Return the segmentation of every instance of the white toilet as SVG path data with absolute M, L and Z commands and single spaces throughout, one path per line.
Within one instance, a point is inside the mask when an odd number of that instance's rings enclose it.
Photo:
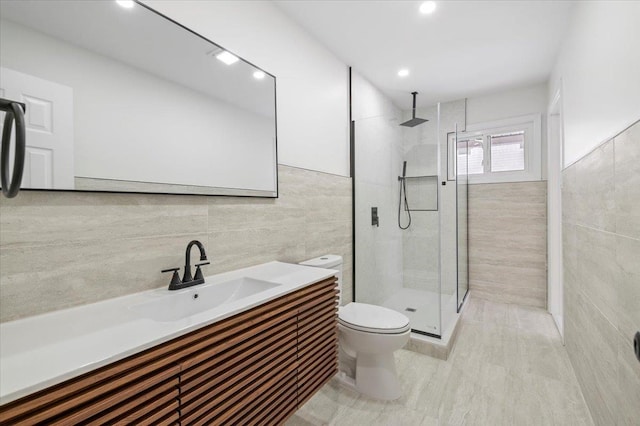
M 396 373 L 395 362 L 393 353 L 404 346 L 410 338 L 410 323 L 407 317 L 393 310 L 378 306 L 361 303 L 350 303 L 339 308 L 340 371 L 339 377 L 346 385 L 354 387 L 358 392 L 377 399 L 390 400 L 399 398 L 402 393 L 402 388 Z M 299 263 L 303 265 L 337 270 L 340 298 L 342 302 L 342 257 L 337 255 L 326 255 Z

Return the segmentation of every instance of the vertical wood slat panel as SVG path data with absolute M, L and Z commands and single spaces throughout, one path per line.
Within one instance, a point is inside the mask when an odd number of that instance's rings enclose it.
M 240 424 L 266 422 L 270 424 L 284 422 L 301 404 L 301 389 L 306 400 L 331 377 L 331 365 L 337 364 L 337 353 L 324 349 L 337 346 L 337 300 L 336 280 L 332 277 L 242 313 L 94 371 L 0 407 L 0 425 L 45 423 L 50 424 L 116 424 L 134 422 L 138 424 L 166 424 L 182 420 L 185 415 L 182 405 L 189 400 L 180 394 L 180 386 L 193 392 L 201 384 L 210 382 L 221 386 L 208 386 L 210 391 L 224 394 L 225 398 L 212 405 L 200 402 L 194 416 L 195 424 L 208 423 L 213 419 Z M 251 371 L 228 386 L 221 383 L 235 374 L 241 375 L 246 368 Z M 182 375 L 193 383 L 191 389 L 187 382 L 177 384 Z M 219 380 L 221 366 L 231 373 Z M 269 346 L 283 344 L 284 348 L 268 351 Z M 299 377 L 305 378 L 306 386 L 300 388 Z M 302 350 L 306 357 L 299 357 Z M 260 375 L 260 369 L 268 370 Z

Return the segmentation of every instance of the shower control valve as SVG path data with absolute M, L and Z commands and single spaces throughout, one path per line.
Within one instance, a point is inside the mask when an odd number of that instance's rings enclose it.
M 371 210 L 371 225 L 374 226 L 379 227 L 379 221 L 378 212 L 378 208 L 376 207 L 372 207 Z

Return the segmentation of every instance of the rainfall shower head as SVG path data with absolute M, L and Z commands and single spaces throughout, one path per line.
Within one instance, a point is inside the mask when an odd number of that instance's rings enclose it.
M 417 118 L 416 115 L 416 99 L 418 92 L 412 92 L 413 100 L 413 106 L 412 119 L 400 124 L 401 126 L 410 127 L 414 127 L 428 121 L 427 119 Z

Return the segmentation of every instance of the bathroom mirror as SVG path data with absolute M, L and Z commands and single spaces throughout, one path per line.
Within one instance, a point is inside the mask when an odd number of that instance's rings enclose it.
M 275 77 L 142 4 L 125 0 L 87 1 L 25 0 L 0 2 L 0 97 L 24 103 L 26 107 L 26 154 L 21 189 L 34 189 L 277 197 L 277 163 Z

